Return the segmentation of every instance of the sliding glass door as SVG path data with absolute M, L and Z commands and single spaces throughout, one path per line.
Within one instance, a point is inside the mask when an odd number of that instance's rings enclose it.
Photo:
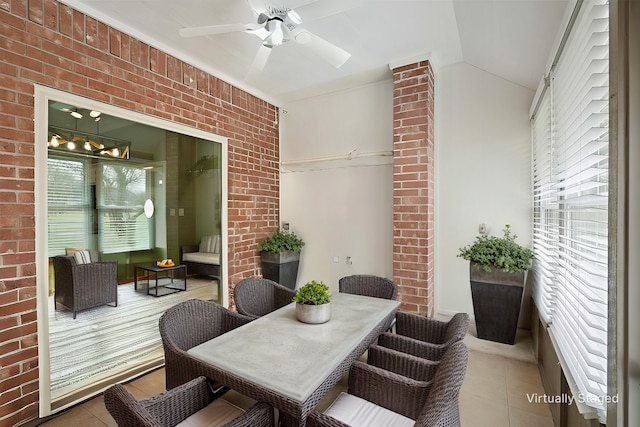
M 164 357 L 156 321 L 164 310 L 186 298 L 216 299 L 224 304 L 227 285 L 221 279 L 207 276 L 189 277 L 187 291 L 157 298 L 147 295 L 148 281 L 142 281 L 136 287 L 135 266 L 171 258 L 180 263 L 180 246 L 198 244 L 202 236 L 221 235 L 224 254 L 226 245 L 226 139 L 217 136 L 50 89 L 38 88 L 36 95 L 37 116 L 36 145 L 37 218 L 36 231 L 40 244 L 37 250 L 38 277 L 40 390 L 46 390 L 41 397 L 41 415 L 47 415 L 99 392 L 111 383 L 120 381 L 161 365 Z M 79 312 L 74 320 L 72 310 L 55 302 L 56 276 L 52 261 L 54 256 L 67 256 L 77 250 L 88 250 L 92 262 L 113 261 L 117 262 L 118 307 L 107 305 Z M 223 253 L 220 265 L 224 273 L 226 258 Z

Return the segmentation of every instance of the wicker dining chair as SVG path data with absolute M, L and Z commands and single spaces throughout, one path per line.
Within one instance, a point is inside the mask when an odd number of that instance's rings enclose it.
M 251 321 L 252 318 L 230 311 L 215 302 L 193 299 L 178 304 L 168 309 L 159 319 L 159 327 L 165 355 L 165 366 L 166 388 L 170 390 L 199 376 L 204 376 L 212 380 L 215 379 L 208 365 L 189 355 L 186 351 L 192 348 Z
M 236 307 L 239 313 L 254 318 L 260 317 L 291 303 L 296 292 L 271 280 L 263 278 L 247 278 L 239 281 L 235 286 L 233 294 Z
M 440 360 L 447 348 L 453 344 L 464 339 L 469 327 L 470 319 L 468 313 L 457 313 L 447 322 L 406 312 L 400 312 L 396 314 L 395 334 L 385 332 L 378 337 L 378 345 L 432 360 Z
M 468 351 L 464 343 L 458 342 L 450 347 L 442 358 L 429 381 L 420 381 L 374 366 L 357 361 L 352 365 L 349 375 L 347 393 L 342 393 L 337 399 L 324 413 L 312 412 L 307 419 L 306 427 L 361 427 L 375 425 L 392 425 L 402 427 L 460 427 L 459 406 L 459 394 L 468 363 Z
M 339 292 L 374 297 L 386 299 L 395 300 L 397 296 L 397 285 L 392 281 L 383 277 L 371 275 L 352 275 L 340 278 L 339 281 Z
M 265 403 L 258 402 L 245 411 L 223 399 L 216 399 L 206 378 L 201 376 L 169 391 L 144 400 L 137 401 L 122 384 L 117 384 L 106 390 L 104 394 L 105 406 L 119 427 L 173 427 L 184 421 L 187 426 L 199 425 L 228 427 L 274 427 L 274 412 L 272 407 Z

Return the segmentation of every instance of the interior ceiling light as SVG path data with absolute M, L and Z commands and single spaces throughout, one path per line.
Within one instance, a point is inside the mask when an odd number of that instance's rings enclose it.
M 269 34 L 263 41 L 263 46 L 270 48 L 281 45 L 291 40 L 291 35 L 289 29 L 284 24 L 282 19 L 278 17 L 275 17 L 270 19 L 266 22 L 265 27 Z
M 100 121 L 101 117 L 102 117 L 101 114 L 103 114 L 99 111 L 93 110 L 91 110 L 89 114 L 96 122 Z
M 47 144 L 49 148 L 59 151 L 69 152 L 76 149 L 76 142 L 83 146 L 84 151 L 74 153 L 77 155 L 96 157 L 103 157 L 107 156 L 116 159 L 129 159 L 131 142 L 99 135 L 80 132 L 76 130 L 54 127 L 49 127 L 50 138 Z
M 78 119 L 82 119 L 83 117 L 83 115 L 75 109 L 74 110 L 70 112 L 70 115 L 75 118 Z

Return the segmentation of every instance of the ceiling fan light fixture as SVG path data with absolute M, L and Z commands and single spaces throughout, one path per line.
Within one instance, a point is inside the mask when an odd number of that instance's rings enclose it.
M 287 42 L 292 38 L 288 29 L 284 24 L 281 18 L 275 17 L 270 19 L 266 22 L 265 27 L 269 34 L 263 41 L 263 45 L 270 48 L 281 45 Z

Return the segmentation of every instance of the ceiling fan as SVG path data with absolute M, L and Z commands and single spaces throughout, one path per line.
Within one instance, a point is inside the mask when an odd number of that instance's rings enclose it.
M 252 68 L 260 69 L 264 67 L 273 48 L 292 41 L 306 46 L 327 62 L 337 68 L 341 67 L 351 56 L 347 51 L 300 27 L 303 21 L 297 12 L 283 4 L 275 4 L 269 1 L 262 7 L 253 6 L 254 0 L 248 2 L 257 15 L 256 23 L 238 24 L 226 24 L 186 28 L 180 29 L 179 34 L 183 37 L 191 37 L 221 34 L 235 32 L 246 32 L 255 35 L 261 39 L 262 43 L 253 61 Z

